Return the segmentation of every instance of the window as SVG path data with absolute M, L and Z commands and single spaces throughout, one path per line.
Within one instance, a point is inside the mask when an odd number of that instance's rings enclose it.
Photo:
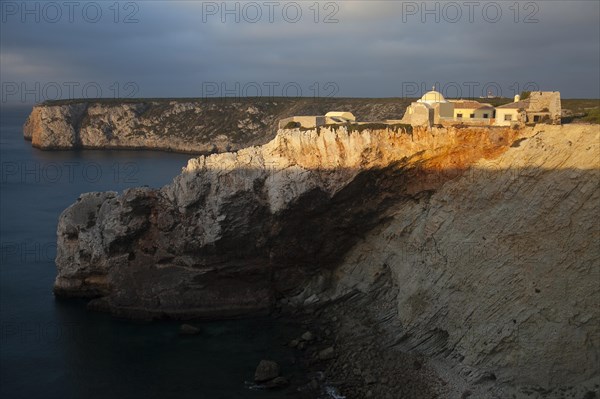
M 538 122 L 540 121 L 540 117 L 539 115 L 535 115 L 534 118 L 534 122 Z
M 512 115 L 508 114 L 506 115 L 504 115 L 504 120 L 507 121 L 511 121 L 512 119 Z
M 487 118 L 485 119 L 489 118 L 489 114 L 485 113 L 483 114 L 483 118 Z
M 458 113 L 457 115 L 457 119 L 458 117 L 459 119 L 463 117 L 463 114 L 462 113 Z
M 470 114 L 470 117 L 471 119 L 475 118 L 475 114 Z

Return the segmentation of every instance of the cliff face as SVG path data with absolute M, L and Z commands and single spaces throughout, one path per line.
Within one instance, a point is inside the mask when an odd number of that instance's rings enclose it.
M 515 133 L 510 130 L 478 131 L 474 130 L 397 132 L 385 130 L 353 132 L 323 129 L 319 131 L 281 131 L 275 139 L 264 146 L 247 148 L 236 152 L 192 159 L 172 184 L 160 190 L 132 189 L 119 196 L 114 193 L 85 194 L 61 216 L 58 231 L 58 275 L 54 289 L 58 294 L 103 296 L 97 303 L 116 312 L 185 315 L 217 315 L 226 307 L 230 313 L 245 313 L 247 309 L 266 310 L 275 298 L 293 295 L 310 276 L 335 266 L 364 230 L 378 224 L 392 204 L 430 189 L 440 182 L 428 183 L 424 177 L 429 167 L 435 169 L 448 160 L 440 155 L 455 151 L 452 168 L 460 168 L 485 153 L 493 153 L 505 147 Z
M 543 392 L 572 386 L 577 393 L 593 389 L 598 377 L 599 319 L 597 306 L 600 256 L 597 220 L 599 197 L 598 178 L 599 132 L 595 126 L 540 126 L 519 131 L 501 128 L 461 128 L 406 131 L 326 129 L 305 131 L 283 130 L 267 145 L 192 159 L 173 183 L 159 190 L 143 188 L 117 193 L 86 193 L 59 217 L 56 295 L 95 297 L 90 306 L 126 316 L 223 317 L 267 311 L 278 304 L 298 306 L 341 299 L 356 292 L 393 291 L 393 308 L 373 306 L 395 347 L 426 354 L 451 365 L 472 381 L 491 381 Z
M 321 115 L 336 109 L 351 110 L 363 120 L 379 120 L 387 118 L 397 118 L 403 114 L 406 100 L 380 100 L 364 101 L 349 99 L 309 99 L 276 98 L 270 99 L 218 99 L 190 100 L 90 101 L 57 101 L 35 106 L 23 128 L 25 139 L 32 141 L 32 145 L 41 149 L 103 148 L 155 149 L 194 153 L 207 153 L 231 151 L 249 146 L 267 143 L 275 136 L 279 120 L 292 115 Z
M 517 394 L 538 392 L 543 397 L 584 397 L 585 392 L 597 390 L 599 357 L 600 239 L 598 220 L 600 205 L 599 177 L 600 133 L 597 126 L 537 126 L 496 158 L 478 161 L 459 177 L 444 184 L 432 195 L 403 205 L 386 221 L 353 248 L 335 274 L 335 290 L 338 294 L 355 290 L 370 292 L 377 276 L 388 271 L 397 290 L 394 324 L 387 325 L 395 346 L 449 361 L 472 381 L 493 380 L 521 388 Z

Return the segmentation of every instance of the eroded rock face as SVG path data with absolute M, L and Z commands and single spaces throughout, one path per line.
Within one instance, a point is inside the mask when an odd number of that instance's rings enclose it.
M 24 138 L 32 141 L 32 145 L 39 148 L 66 149 L 75 148 L 81 145 L 81 141 L 78 132 L 82 119 L 87 108 L 87 104 L 72 104 L 74 105 L 61 107 L 34 107 L 24 126 Z
M 516 133 L 505 128 L 481 131 L 467 129 L 406 132 L 383 130 L 348 131 L 342 128 L 308 131 L 292 130 L 280 131 L 276 138 L 265 146 L 248 148 L 236 152 L 193 158 L 172 184 L 158 190 L 145 188 L 128 190 L 121 195 L 110 193 L 85 194 L 61 215 L 58 229 L 57 278 L 54 291 L 60 295 L 101 296 L 94 304 L 124 315 L 161 316 L 223 316 L 268 310 L 276 298 L 297 295 L 310 278 L 334 267 L 360 237 L 386 217 L 386 210 L 398 202 L 413 198 L 442 183 L 439 179 L 427 182 L 427 170 L 442 167 L 445 161 L 440 156 L 453 150 L 452 167 L 458 170 L 474 160 L 504 149 Z
M 600 254 L 598 219 L 600 208 L 599 177 L 600 133 L 596 126 L 538 126 L 496 158 L 478 161 L 465 173 L 441 186 L 433 195 L 405 204 L 365 240 L 354 246 L 341 267 L 335 273 L 337 292 L 357 290 L 369 292 L 377 276 L 388 271 L 398 288 L 397 312 L 387 325 L 398 347 L 449 362 L 472 381 L 494 381 L 518 387 L 518 398 L 529 392 L 545 392 L 544 397 L 580 397 L 597 389 L 600 340 L 599 330 Z

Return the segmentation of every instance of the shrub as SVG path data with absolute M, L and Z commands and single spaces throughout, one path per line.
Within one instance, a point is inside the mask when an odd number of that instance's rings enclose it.
M 585 115 L 582 120 L 589 123 L 600 124 L 600 109 L 593 109 L 586 112 Z
M 299 122 L 291 121 L 284 126 L 284 129 L 293 129 L 300 128 L 301 126 L 301 124 Z

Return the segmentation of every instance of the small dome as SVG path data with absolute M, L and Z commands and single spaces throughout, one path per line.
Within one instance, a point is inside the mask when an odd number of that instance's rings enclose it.
M 423 95 L 420 101 L 423 102 L 429 103 L 442 102 L 446 102 L 444 96 L 440 93 L 434 90 L 428 92 Z

